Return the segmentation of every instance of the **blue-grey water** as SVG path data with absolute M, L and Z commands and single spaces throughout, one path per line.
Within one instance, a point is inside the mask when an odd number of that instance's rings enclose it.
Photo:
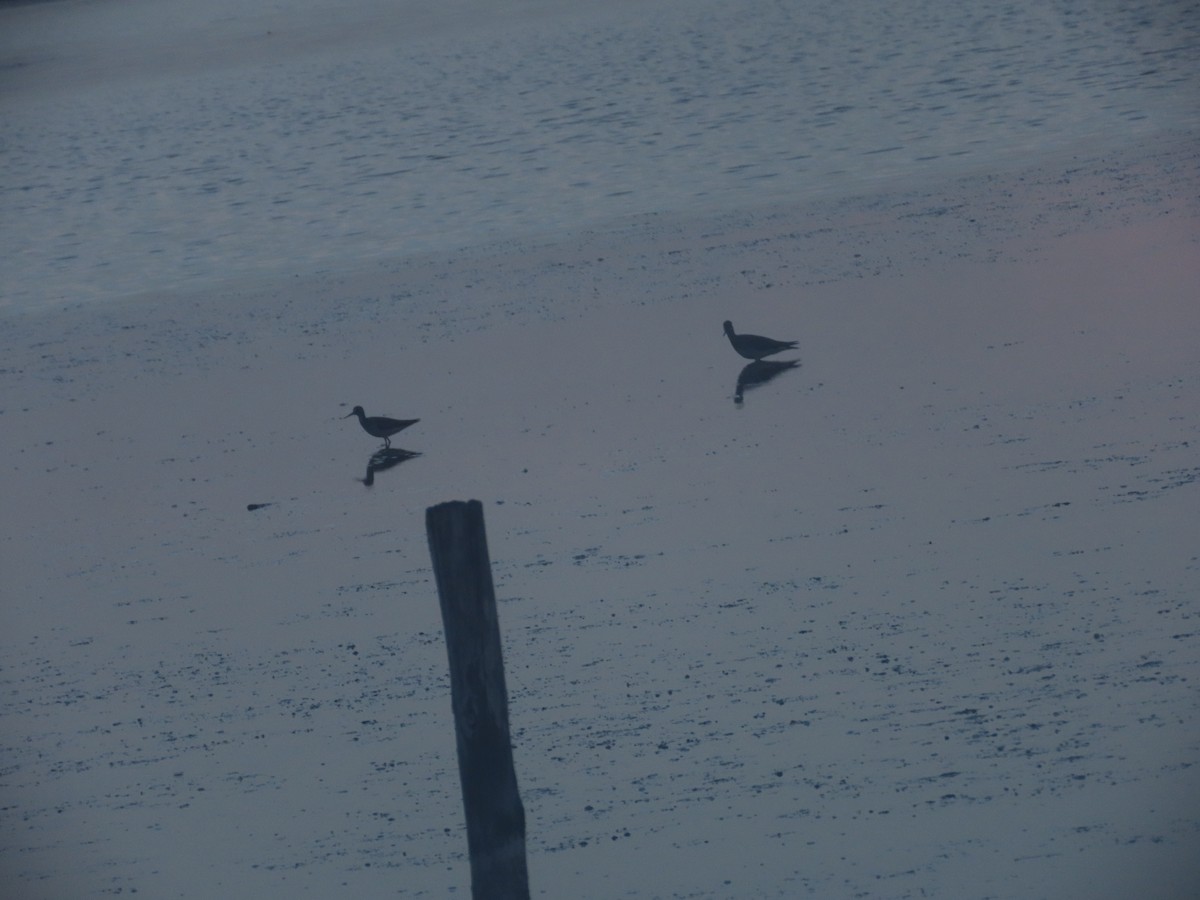
M 891 5 L 867 0 L 704 0 L 614 4 L 601 10 L 576 11 L 564 0 L 562 10 L 442 27 L 412 38 L 395 21 L 364 28 L 367 36 L 321 42 L 339 7 L 309 2 L 285 34 L 232 26 L 214 12 L 217 36 L 193 54 L 152 30 L 142 55 L 123 46 L 93 72 L 78 60 L 97 47 L 70 31 L 73 4 L 2 10 L 0 81 L 3 276 L 0 304 L 20 308 L 176 289 L 248 274 L 289 274 L 376 257 L 442 250 L 520 234 L 554 232 L 644 213 L 735 208 L 832 192 L 859 193 L 881 179 L 926 178 L 1007 166 L 1083 144 L 1142 138 L 1160 131 L 1193 132 L 1200 123 L 1200 6 L 1171 0 L 1013 0 L 983 4 L 936 0 Z M 71 40 L 36 44 L 30 23 L 61 28 Z M 111 4 L 114 30 L 119 32 L 121 9 Z

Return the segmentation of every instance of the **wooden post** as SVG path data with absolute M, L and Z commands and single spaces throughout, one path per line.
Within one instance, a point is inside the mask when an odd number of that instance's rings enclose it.
M 446 636 L 459 768 L 466 819 L 474 900 L 529 900 L 525 842 L 525 819 L 514 770 L 507 711 L 507 698 L 497 612 L 482 510 L 479 500 L 448 502 L 426 509 L 426 528 Z

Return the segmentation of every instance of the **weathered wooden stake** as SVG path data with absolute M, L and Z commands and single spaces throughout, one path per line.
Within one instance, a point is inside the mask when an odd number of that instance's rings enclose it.
M 507 697 L 498 622 L 481 502 L 474 500 L 442 503 L 426 510 L 427 534 L 442 614 L 448 653 L 459 768 L 465 810 L 474 900 L 529 900 L 525 842 L 525 818 L 514 770 L 507 711 Z

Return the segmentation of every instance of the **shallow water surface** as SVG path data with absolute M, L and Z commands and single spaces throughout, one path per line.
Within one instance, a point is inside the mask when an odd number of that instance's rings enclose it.
M 403 28 L 411 11 L 381 15 L 365 0 L 338 13 L 338 30 L 321 4 L 310 4 L 283 20 L 218 15 L 189 31 L 139 21 L 139 7 L 109 10 L 108 31 L 88 21 L 97 38 L 71 33 L 75 6 L 49 4 L 16 24 L 56 24 L 66 37 L 38 53 L 11 31 L 0 104 L 5 120 L 0 235 L 8 255 L 2 303 L 35 306 L 47 300 L 85 300 L 201 283 L 236 273 L 298 273 L 316 265 L 462 246 L 517 234 L 558 231 L 645 212 L 724 209 L 795 197 L 862 190 L 867 182 L 1001 167 L 1102 137 L 1108 141 L 1194 126 L 1200 14 L 1183 4 L 1034 3 L 1021 0 L 983 6 L 931 0 L 894 9 L 874 3 L 659 2 L 556 15 L 554 4 L 478 28 L 467 15 L 431 30 Z M 118 62 L 102 51 L 122 23 L 144 25 L 142 43 Z

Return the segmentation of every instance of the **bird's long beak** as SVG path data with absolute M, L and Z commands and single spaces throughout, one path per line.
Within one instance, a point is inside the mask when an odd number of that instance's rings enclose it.
M 349 417 L 354 415 L 353 411 L 345 416 L 342 417 L 344 418 Z

